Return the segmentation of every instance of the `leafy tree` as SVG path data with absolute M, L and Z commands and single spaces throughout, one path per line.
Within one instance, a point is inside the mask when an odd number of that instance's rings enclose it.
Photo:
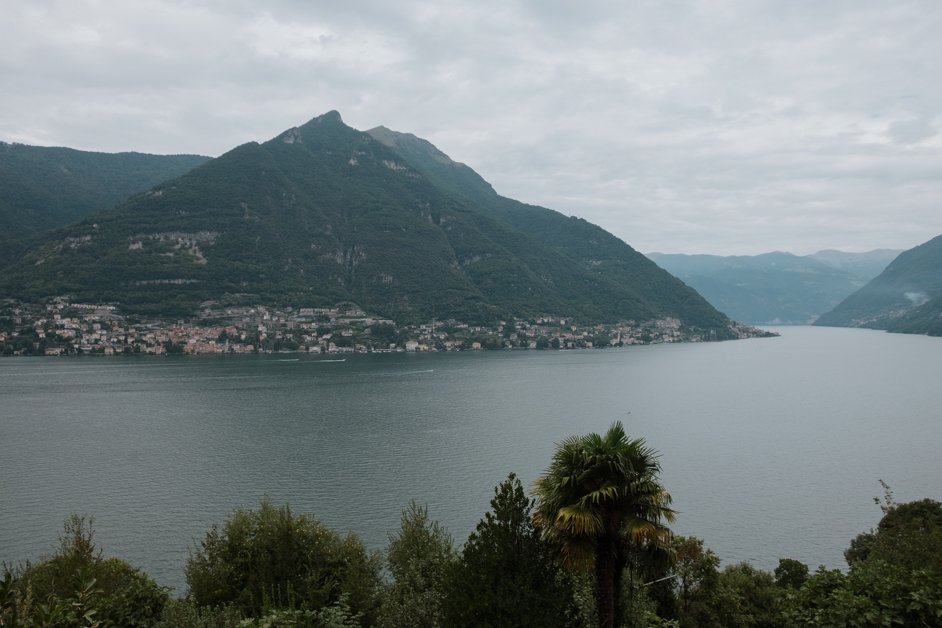
M 851 566 L 872 558 L 903 565 L 911 569 L 926 568 L 942 576 L 942 503 L 931 499 L 927 499 L 901 504 L 895 502 L 892 491 L 887 484 L 881 481 L 885 494 L 882 500 L 874 498 L 884 514 L 876 529 L 859 535 L 851 541 L 850 547 L 845 551 L 845 558 Z
M 747 563 L 739 563 L 719 569 L 720 560 L 713 551 L 705 547 L 701 538 L 677 536 L 671 541 L 676 560 L 670 571 L 672 577 L 654 586 L 654 591 L 661 590 L 659 610 L 662 616 L 675 619 L 681 628 L 771 628 L 783 625 L 781 611 L 784 592 L 770 573 L 758 569 Z M 668 584 L 666 593 L 659 585 Z
M 182 354 L 184 346 L 182 343 L 175 343 L 169 340 L 166 340 L 163 345 L 165 350 L 167 354 Z
M 794 559 L 779 559 L 779 563 L 774 572 L 774 576 L 776 585 L 786 588 L 796 589 L 801 587 L 807 579 L 809 575 L 809 570 L 808 566 Z
M 5 568 L 4 581 L 0 585 L 0 625 L 61 625 L 115 627 L 151 626 L 158 620 L 168 599 L 167 589 L 159 586 L 145 574 L 117 558 L 104 558 L 94 544 L 93 519 L 73 514 L 65 522 L 59 550 L 51 557 L 17 570 Z
M 673 520 L 674 512 L 669 507 L 671 498 L 658 479 L 660 468 L 655 451 L 647 447 L 643 439 L 629 440 L 620 422 L 615 422 L 604 435 L 592 433 L 579 437 L 570 437 L 559 444 L 548 469 L 536 482 L 537 505 L 535 520 L 545 537 L 558 545 L 569 564 L 594 564 L 597 609 L 599 626 L 605 628 L 621 625 L 620 594 L 623 574 L 630 557 L 637 561 L 652 554 L 667 555 L 670 534 L 662 522 Z
M 451 535 L 438 522 L 429 520 L 427 509 L 414 501 L 402 512 L 401 527 L 398 533 L 391 536 L 387 552 L 387 564 L 394 581 L 383 590 L 380 612 L 380 623 L 387 627 L 429 628 L 442 626 L 442 606 L 445 593 L 445 578 L 456 559 Z
M 524 627 L 563 626 L 577 623 L 577 610 L 571 582 L 563 571 L 554 549 L 542 538 L 532 521 L 533 501 L 527 498 L 519 479 L 512 473 L 496 487 L 490 510 L 479 523 L 464 546 L 459 560 L 449 574 L 445 611 L 446 625 L 502 628 L 509 626 Z
M 846 626 L 848 617 L 857 614 L 863 600 L 859 600 L 847 590 L 847 577 L 838 570 L 829 570 L 821 566 L 802 586 L 795 595 L 790 597 L 788 607 L 785 612 L 785 618 L 789 626 Z
M 718 584 L 720 559 L 713 551 L 705 547 L 702 538 L 679 536 L 672 537 L 671 544 L 675 561 L 670 571 L 670 577 L 656 584 L 653 590 L 659 593 L 660 611 L 664 616 L 678 619 L 679 626 L 694 626 L 709 625 L 712 620 L 712 609 L 710 602 Z
M 774 578 L 770 573 L 758 569 L 745 562 L 728 566 L 720 572 L 715 593 L 711 600 L 713 615 L 719 621 L 715 625 L 725 628 L 775 628 L 783 625 L 779 604 L 781 589 L 775 586 Z
M 788 626 L 826 627 L 865 626 L 938 626 L 942 620 L 942 579 L 923 570 L 913 571 L 878 560 L 869 560 L 853 566 L 846 575 L 837 570 L 828 570 L 822 567 L 806 581 L 799 590 L 790 595 L 783 614 Z
M 374 324 L 369 329 L 371 337 L 378 343 L 392 344 L 399 342 L 399 333 L 394 325 L 386 324 Z
M 341 537 L 311 516 L 293 514 L 288 507 L 277 508 L 267 499 L 262 501 L 258 510 L 237 510 L 220 530 L 215 525 L 186 562 L 186 572 L 189 594 L 199 606 L 217 607 L 232 604 L 245 616 L 258 617 L 273 609 L 304 610 L 316 611 L 337 604 L 344 596 L 351 612 L 363 616 L 364 623 L 373 624 L 379 579 L 379 557 L 374 553 L 368 553 L 355 535 Z
M 623 609 L 622 627 L 627 628 L 650 628 L 654 626 L 679 626 L 676 620 L 659 617 L 661 600 L 660 595 L 661 591 L 654 587 L 665 582 L 646 582 L 652 572 L 647 568 L 639 570 L 628 566 L 624 579 L 626 584 L 620 593 L 620 602 Z M 585 614 L 590 620 L 583 625 L 589 625 L 594 622 L 597 613 Z M 588 590 L 590 596 L 592 591 L 591 581 Z M 588 572 L 583 571 L 582 574 L 589 576 Z
M 942 503 L 927 499 L 897 505 L 888 486 L 881 482 L 885 490 L 884 500 L 875 499 L 884 514 L 876 529 L 855 538 L 845 554 L 851 569 L 846 574 L 821 568 L 790 596 L 784 614 L 791 626 L 942 626 Z

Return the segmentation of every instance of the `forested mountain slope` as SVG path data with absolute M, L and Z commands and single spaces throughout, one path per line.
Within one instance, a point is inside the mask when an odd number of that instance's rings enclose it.
M 901 253 L 882 273 L 820 318 L 816 324 L 830 326 L 864 327 L 898 332 L 942 335 L 942 236 L 937 236 L 928 242 Z
M 468 166 L 455 162 L 429 142 L 410 134 L 393 132 L 383 126 L 368 131 L 374 138 L 397 151 L 409 164 L 451 195 L 467 205 L 513 226 L 555 253 L 569 259 L 579 267 L 590 271 L 600 285 L 616 285 L 620 293 L 643 311 L 658 312 L 657 316 L 671 315 L 680 317 L 689 324 L 706 327 L 724 326 L 726 317 L 720 314 L 695 291 L 662 269 L 614 235 L 583 219 L 565 215 L 553 210 L 524 203 L 498 195 L 489 183 Z M 579 295 L 580 287 L 571 294 L 574 299 L 593 299 L 591 291 Z
M 193 314 L 202 303 L 326 305 L 346 300 L 403 322 L 439 317 L 484 322 L 508 317 L 563 316 L 601 322 L 677 317 L 687 326 L 716 330 L 720 338 L 730 322 L 694 292 L 609 233 L 587 222 L 497 196 L 479 176 L 433 151 L 443 168 L 434 170 L 407 149 L 346 126 L 334 111 L 262 143 L 246 143 L 170 182 L 163 183 L 115 208 L 50 234 L 4 272 L 0 289 L 15 297 L 35 300 L 68 293 L 74 299 L 118 303 L 125 311 L 167 316 Z
M 132 195 L 148 189 L 164 181 L 177 177 L 210 159 L 195 155 L 154 155 L 138 153 L 100 153 L 53 147 L 40 147 L 0 142 L 0 262 L 11 259 L 25 248 L 26 241 L 44 231 L 72 223 L 93 212 L 110 208 Z

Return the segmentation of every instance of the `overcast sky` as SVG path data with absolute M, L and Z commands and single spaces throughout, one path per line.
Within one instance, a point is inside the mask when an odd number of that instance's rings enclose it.
M 942 2 L 893 0 L 578 0 L 351 1 L 259 0 L 0 0 L 0 140 L 89 150 L 218 155 L 248 140 L 262 141 L 334 108 L 350 126 L 364 130 L 380 124 L 428 139 L 454 159 L 469 164 L 504 195 L 582 217 L 599 224 L 641 251 L 738 254 L 783 250 L 801 254 L 823 249 L 910 248 L 942 232 Z

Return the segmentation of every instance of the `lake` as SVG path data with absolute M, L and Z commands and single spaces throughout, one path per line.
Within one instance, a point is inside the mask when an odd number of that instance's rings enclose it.
M 942 339 L 849 329 L 780 327 L 781 338 L 600 350 L 354 355 L 341 362 L 308 355 L 161 357 L 10 358 L 0 360 L 0 562 L 34 560 L 55 550 L 63 520 L 72 512 L 94 514 L 99 546 L 150 573 L 158 582 L 184 590 L 183 567 L 189 551 L 213 523 L 222 523 L 235 507 L 254 507 L 263 496 L 316 516 L 339 532 L 356 531 L 370 548 L 382 549 L 410 499 L 418 499 L 462 543 L 489 506 L 494 486 L 514 470 L 528 487 L 549 463 L 555 443 L 570 435 L 605 430 L 615 419 L 662 454 L 663 480 L 680 512 L 674 530 L 701 537 L 727 563 L 745 561 L 770 570 L 782 556 L 843 569 L 842 553 L 853 536 L 874 526 L 882 515 L 871 498 L 882 493 L 878 478 L 892 485 L 898 501 L 942 497 L 942 385 Z

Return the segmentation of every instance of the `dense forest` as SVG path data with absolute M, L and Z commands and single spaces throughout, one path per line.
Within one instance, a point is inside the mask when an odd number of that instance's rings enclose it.
M 660 483 L 658 456 L 642 439 L 629 439 L 618 422 L 607 433 L 576 436 L 562 441 L 530 498 L 514 473 L 496 486 L 490 507 L 464 544 L 457 548 L 451 535 L 417 502 L 408 505 L 384 552 L 369 551 L 355 535 L 340 536 L 311 516 L 263 500 L 257 509 L 235 511 L 221 526 L 214 526 L 192 551 L 185 567 L 187 592 L 175 598 L 146 574 L 117 558 L 105 558 L 94 542 L 93 520 L 75 514 L 67 519 L 57 552 L 37 563 L 5 567 L 0 589 L 0 626 L 224 626 L 397 627 L 478 626 L 666 627 L 937 626 L 942 622 L 942 503 L 930 499 L 898 504 L 886 484 L 883 497 L 874 499 L 884 514 L 875 528 L 852 539 L 845 553 L 848 570 L 816 569 L 786 557 L 771 573 L 744 563 L 727 565 L 698 538 L 672 535 L 668 526 L 673 518 L 670 495 Z
M 210 159 L 195 155 L 154 155 L 138 153 L 98 153 L 59 147 L 40 147 L 0 142 L 0 264 L 14 260 L 27 249 L 31 240 L 46 231 L 76 222 L 90 214 L 110 208 L 134 194 L 140 193 L 166 180 L 176 178 Z

